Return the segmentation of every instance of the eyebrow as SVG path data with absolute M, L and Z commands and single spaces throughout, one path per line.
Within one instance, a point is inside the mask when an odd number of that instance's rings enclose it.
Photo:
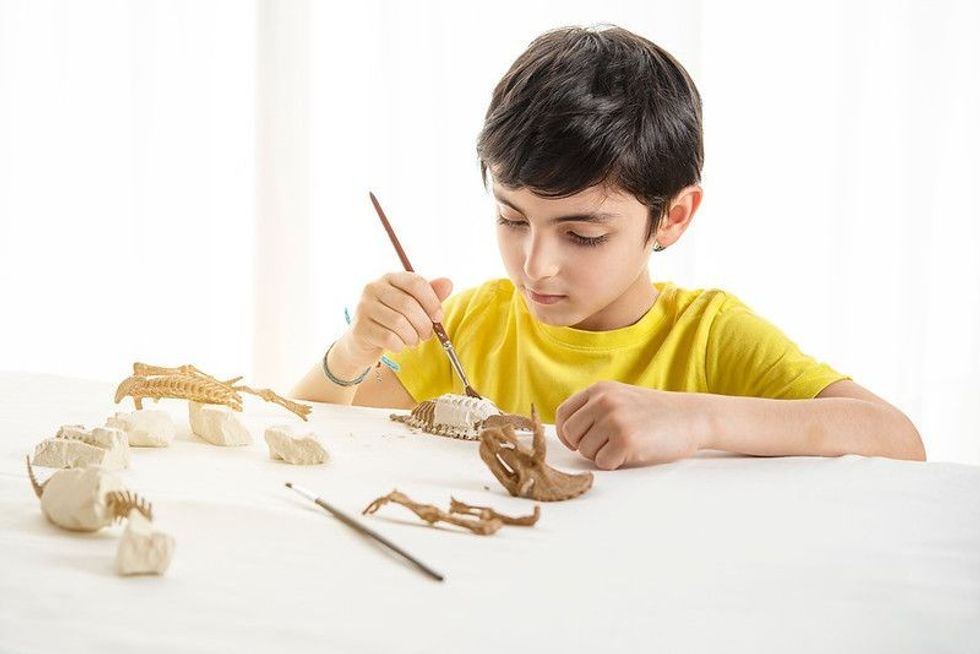
M 554 217 L 550 222 L 557 224 L 568 222 L 584 222 L 604 224 L 619 216 L 618 214 L 606 212 L 587 212 Z M 525 212 L 512 202 L 503 197 L 494 188 L 493 193 L 496 200 L 523 215 L 526 216 Z

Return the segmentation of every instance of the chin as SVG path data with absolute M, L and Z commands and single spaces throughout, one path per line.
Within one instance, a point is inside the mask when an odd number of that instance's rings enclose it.
M 557 327 L 569 327 L 582 322 L 586 318 L 577 315 L 573 315 L 568 311 L 550 310 L 535 306 L 529 306 L 530 311 L 535 318 L 542 323 Z

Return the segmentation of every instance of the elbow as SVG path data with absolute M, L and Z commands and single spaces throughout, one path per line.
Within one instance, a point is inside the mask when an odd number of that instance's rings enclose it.
M 926 450 L 918 430 L 912 422 L 904 413 L 896 410 L 899 420 L 899 424 L 898 428 L 903 435 L 902 440 L 900 458 L 907 460 L 925 462 L 927 458 Z
M 915 461 L 925 462 L 927 458 L 925 447 L 918 432 L 913 426 L 912 431 L 912 435 L 911 439 L 912 441 L 910 448 L 912 453 L 909 459 Z

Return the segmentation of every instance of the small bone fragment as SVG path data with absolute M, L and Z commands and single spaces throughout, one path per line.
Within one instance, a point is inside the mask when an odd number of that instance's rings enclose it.
M 570 474 L 562 472 L 547 465 L 545 461 L 546 449 L 542 425 L 532 405 L 533 440 L 531 448 L 520 442 L 510 426 L 488 428 L 481 432 L 480 457 L 511 495 L 542 501 L 560 501 L 577 497 L 590 489 L 593 482 L 593 473 Z
M 93 465 L 101 466 L 107 469 L 119 469 L 128 468 L 130 459 L 128 442 L 126 436 L 122 431 L 113 428 L 97 427 L 89 431 L 78 425 L 66 425 L 61 427 L 54 438 L 46 439 L 36 446 L 33 461 L 34 465 L 59 468 L 72 468 Z
M 444 512 L 434 505 L 416 503 L 399 491 L 394 490 L 387 495 L 378 498 L 365 508 L 362 514 L 366 515 L 375 513 L 380 507 L 390 502 L 405 506 L 431 525 L 441 521 L 465 528 L 478 535 L 491 535 L 500 529 L 505 524 L 524 526 L 532 526 L 538 521 L 541 507 L 535 506 L 532 515 L 515 518 L 503 515 L 488 507 L 471 506 L 451 498 L 450 513 Z M 461 516 L 473 516 L 469 518 Z
M 115 564 L 117 573 L 121 575 L 152 574 L 162 575 L 169 566 L 176 545 L 173 536 L 153 529 L 152 523 L 134 507 L 129 511 L 127 524 L 119 543 Z
M 238 417 L 232 410 L 225 406 L 198 403 L 189 401 L 189 416 L 192 433 L 215 445 L 226 446 L 235 446 L 252 444 L 251 436 Z
M 119 429 L 126 433 L 130 446 L 145 447 L 168 447 L 173 441 L 176 434 L 176 427 L 170 415 L 164 411 L 144 409 L 131 412 L 118 412 L 106 420 L 106 426 Z
M 296 465 L 304 465 L 321 464 L 328 458 L 328 454 L 314 432 L 308 429 L 300 431 L 291 425 L 277 425 L 267 428 L 263 434 L 269 448 L 270 458 L 275 460 L 280 459 L 288 463 Z

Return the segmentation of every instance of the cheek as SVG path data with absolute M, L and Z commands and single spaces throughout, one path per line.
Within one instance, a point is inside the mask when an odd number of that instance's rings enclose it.
M 519 273 L 523 265 L 523 248 L 520 240 L 516 235 L 502 227 L 497 227 L 497 239 L 498 249 L 506 269 L 512 278 Z
M 601 293 L 618 293 L 624 284 L 632 283 L 645 261 L 639 248 L 629 246 L 621 239 L 616 243 L 612 243 L 596 248 L 581 248 L 586 251 L 581 253 L 578 258 L 580 264 L 572 267 L 573 274 L 580 286 L 593 289 Z

